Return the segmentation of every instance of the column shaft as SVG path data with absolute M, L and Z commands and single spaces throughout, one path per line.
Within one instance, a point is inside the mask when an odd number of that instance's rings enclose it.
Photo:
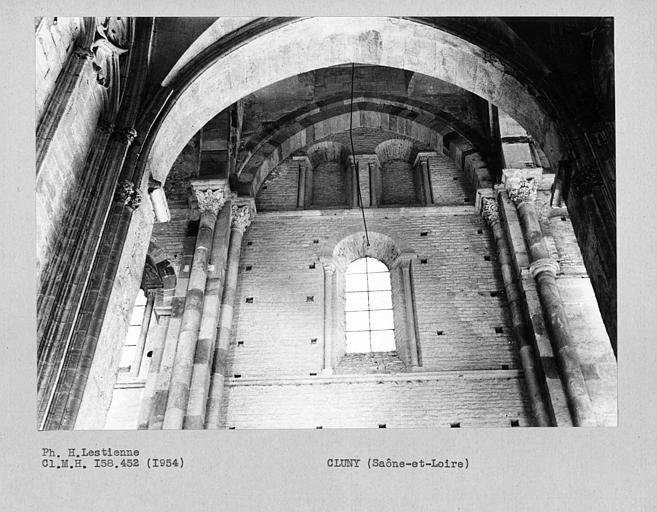
M 171 312 L 168 322 L 168 328 L 164 339 L 158 366 L 158 373 L 154 379 L 152 404 L 149 412 L 148 429 L 157 430 L 162 428 L 167 402 L 172 371 L 185 301 L 184 297 L 187 289 L 188 277 L 184 277 L 185 273 L 181 272 L 178 277 L 174 296 L 171 302 Z
M 324 272 L 324 311 L 323 344 L 322 367 L 323 373 L 329 373 L 333 368 L 334 341 L 335 321 L 335 302 L 336 290 L 335 275 L 336 269 L 332 263 L 323 264 Z
M 429 161 L 427 158 L 424 162 L 424 165 L 421 164 L 422 177 L 424 192 L 424 200 L 426 205 L 433 204 L 433 194 L 432 190 L 430 172 L 429 165 Z
M 497 246 L 498 258 L 505 287 L 506 296 L 510 311 L 515 335 L 518 345 L 520 360 L 523 370 L 528 392 L 537 426 L 554 426 L 552 414 L 546 402 L 536 367 L 535 353 L 530 329 L 525 319 L 522 304 L 522 298 L 513 268 L 508 244 L 497 211 L 497 206 L 491 198 L 495 211 L 494 215 L 483 215 L 491 226 Z
M 551 259 L 542 233 L 533 201 L 522 201 L 518 206 L 520 220 L 526 242 L 529 248 L 532 274 L 536 280 L 546 323 L 555 355 L 560 366 L 574 426 L 590 426 L 596 424 L 595 417 L 577 356 L 572 346 L 572 338 L 566 313 L 557 288 L 556 279 L 556 263 Z
M 170 314 L 160 315 L 157 319 L 157 326 L 152 335 L 152 355 L 150 359 L 149 371 L 146 380 L 143 397 L 138 418 L 138 429 L 147 429 L 149 424 L 149 420 L 154 401 L 157 379 L 159 374 L 164 348 L 164 344 L 166 337 L 170 318 Z
M 217 220 L 210 258 L 210 267 L 205 292 L 202 317 L 196 347 L 186 416 L 184 422 L 184 429 L 203 429 L 204 425 L 206 407 L 210 384 L 212 358 L 214 353 L 216 334 L 220 311 L 220 302 L 223 290 L 230 232 L 231 214 L 231 208 L 228 202 L 222 210 Z
M 222 300 L 217 342 L 214 355 L 212 380 L 210 385 L 209 398 L 207 407 L 206 424 L 206 429 L 218 429 L 220 422 L 220 412 L 223 395 L 224 383 L 227 366 L 228 351 L 232 330 L 233 315 L 237 284 L 243 230 L 233 227 L 231 234 L 225 285 Z
M 178 429 L 182 428 L 187 405 L 193 362 L 201 319 L 207 276 L 208 256 L 212 247 L 214 227 L 217 218 L 214 212 L 206 210 L 202 211 L 190 276 L 174 363 L 163 425 L 163 429 Z
M 299 164 L 298 192 L 297 207 L 302 209 L 305 207 L 306 185 L 306 168 L 304 164 L 300 163 Z
M 418 350 L 414 315 L 413 310 L 413 306 L 412 287 L 410 271 L 410 260 L 402 263 L 401 267 L 402 271 L 402 277 L 404 293 L 404 303 L 406 323 L 407 340 L 411 366 L 418 366 Z

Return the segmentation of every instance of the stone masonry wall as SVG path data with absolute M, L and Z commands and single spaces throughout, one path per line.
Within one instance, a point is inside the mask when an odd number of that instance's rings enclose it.
M 377 380 L 333 383 L 321 377 L 323 304 L 323 270 L 317 256 L 345 234 L 362 230 L 360 211 L 344 210 L 268 213 L 259 214 L 244 236 L 237 294 L 233 336 L 229 359 L 230 390 L 224 403 L 226 423 L 228 427 L 289 426 L 314 426 L 338 423 L 365 427 L 387 422 L 392 426 L 424 426 L 461 421 L 463 425 L 505 425 L 511 417 L 529 423 L 515 348 L 490 234 L 472 206 L 389 208 L 366 210 L 369 229 L 392 237 L 400 246 L 414 249 L 419 256 L 412 267 L 420 344 L 425 371 L 431 374 L 399 374 L 401 382 Z M 340 408 L 341 414 L 332 421 L 331 407 Z M 418 401 L 410 398 L 418 393 L 425 398 Z M 269 415 L 272 408 L 285 412 Z
M 71 93 L 69 108 L 64 112 L 50 141 L 36 180 L 37 269 L 39 273 L 48 258 L 53 244 L 57 240 L 65 212 L 77 198 L 76 188 L 83 172 L 102 106 L 102 89 L 97 83 L 91 62 L 87 62 L 82 69 L 84 76 L 78 83 L 77 89 Z
M 35 117 L 37 124 L 42 117 L 47 101 L 55 87 L 55 83 L 67 59 L 74 47 L 74 42 L 81 30 L 82 18 L 78 17 L 44 17 L 37 25 L 35 43 L 36 84 L 35 93 Z
M 617 364 L 611 348 L 611 343 L 603 322 L 591 281 L 587 273 L 571 221 L 565 208 L 553 210 L 549 207 L 549 190 L 546 185 L 538 194 L 537 203 L 540 214 L 541 226 L 553 256 L 560 263 L 560 272 L 556 283 L 567 313 L 576 351 L 581 362 L 581 366 L 587 389 L 600 425 L 617 425 Z

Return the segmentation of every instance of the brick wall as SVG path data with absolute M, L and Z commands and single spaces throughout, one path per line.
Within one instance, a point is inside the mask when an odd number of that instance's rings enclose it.
M 313 188 L 312 199 L 312 205 L 317 207 L 328 206 L 347 205 L 347 181 L 345 171 L 340 163 L 332 162 L 327 162 L 319 165 L 312 171 Z
M 382 200 L 382 204 L 405 204 L 407 205 L 418 204 L 414 174 L 412 167 L 408 162 L 398 160 L 386 162 L 381 166 Z
M 358 155 L 361 168 L 361 184 L 364 204 L 369 205 L 369 184 L 365 176 L 368 161 L 372 161 L 378 170 L 375 174 L 381 176 L 381 184 L 375 184 L 377 190 L 382 190 L 384 204 L 418 204 L 413 175 L 406 162 L 388 162 L 379 170 L 373 155 Z M 450 158 L 441 154 L 428 158 L 430 178 L 433 190 L 435 204 L 442 205 L 473 204 L 474 191 L 464 171 L 458 168 Z M 296 209 L 297 204 L 299 164 L 291 159 L 287 159 L 269 174 L 256 196 L 256 205 L 258 212 Z M 343 187 L 347 182 L 333 183 L 328 176 L 325 185 L 330 188 L 323 194 L 330 194 L 320 196 L 322 206 L 336 206 L 345 204 Z M 313 182 L 315 187 L 318 179 L 322 180 L 322 166 L 335 164 L 323 164 L 318 167 L 321 172 L 313 171 Z M 396 175 L 399 179 L 393 179 Z
M 360 212 L 355 210 L 260 213 L 244 236 L 237 294 L 233 336 L 228 365 L 228 376 L 234 376 L 224 404 L 227 425 L 235 427 L 345 425 L 365 427 L 387 422 L 391 426 L 424 426 L 461 421 L 465 424 L 508 425 L 508 417 L 519 418 L 525 423 L 531 420 L 524 410 L 521 379 L 503 373 L 518 370 L 516 351 L 494 254 L 491 236 L 472 206 L 385 208 L 366 211 L 369 229 L 392 237 L 400 247 L 412 248 L 419 255 L 412 268 L 420 345 L 425 371 L 434 372 L 427 382 L 405 373 L 402 382 L 358 382 L 334 384 L 321 378 L 323 319 L 323 272 L 317 256 L 333 246 L 340 234 L 362 230 Z M 441 380 L 451 372 L 462 375 L 448 385 Z M 300 383 L 293 379 L 312 379 Z
M 343 238 L 362 229 L 361 213 L 358 209 L 296 210 L 298 163 L 287 161 L 271 173 L 257 197 L 259 212 L 243 239 L 232 336 L 228 358 L 226 390 L 221 421 L 227 427 L 309 427 L 324 426 L 396 427 L 447 426 L 457 422 L 464 426 L 509 426 L 511 419 L 528 426 L 532 421 L 518 360 L 491 233 L 473 207 L 466 177 L 446 156 L 439 155 L 428 160 L 438 206 L 386 207 L 365 209 L 369 230 L 390 236 L 400 248 L 417 252 L 412 268 L 418 334 L 423 366 L 409 373 L 398 358 L 388 361 L 385 372 L 373 374 L 375 363 L 349 364 L 328 377 L 322 374 L 324 274 L 318 255 L 327 253 Z M 178 274 L 193 251 L 195 236 L 194 221 L 180 197 L 169 224 L 155 224 L 152 239 L 172 263 Z M 340 309 L 335 322 L 344 325 L 344 314 Z M 344 292 L 343 283 L 337 283 L 338 296 Z
M 229 381 L 223 413 L 226 427 L 243 428 L 332 428 L 358 427 L 363 428 L 376 428 L 383 424 L 388 428 L 413 428 L 448 427 L 453 423 L 459 423 L 461 427 L 509 427 L 511 420 L 517 420 L 520 426 L 532 425 L 528 415 L 528 405 L 523 389 L 523 381 L 510 371 L 509 376 L 494 378 L 465 378 L 454 375 L 445 376 L 425 375 L 423 380 L 412 378 L 355 378 L 312 384 L 307 381 L 280 383 L 237 383 Z
M 258 211 L 267 211 L 283 209 L 287 210 L 296 208 L 297 204 L 298 190 L 298 179 L 299 163 L 292 160 L 287 160 L 272 171 L 261 188 L 256 198 L 256 207 Z
M 429 166 L 430 178 L 433 191 L 435 204 L 470 204 L 473 200 L 474 196 L 474 192 L 464 172 L 455 166 L 455 162 L 445 155 L 438 154 L 437 156 L 428 158 Z

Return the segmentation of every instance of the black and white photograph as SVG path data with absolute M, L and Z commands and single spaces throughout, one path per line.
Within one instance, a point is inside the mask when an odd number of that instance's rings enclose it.
M 37 17 L 36 172 L 38 310 L 38 424 L 41 429 L 423 428 L 613 426 L 617 424 L 614 73 L 613 19 L 608 17 L 537 18 L 371 17 L 249 18 L 154 18 L 150 17 Z
M 657 474 L 655 306 L 657 236 L 653 227 L 650 159 L 657 108 L 651 85 L 657 77 L 657 45 L 649 23 L 657 8 L 642 0 L 625 10 L 617 0 L 588 1 L 580 10 L 559 0 L 550 5 L 512 1 L 486 6 L 338 2 L 332 5 L 172 6 L 106 4 L 10 6 L 2 48 L 7 61 L 2 82 L 4 159 L 2 259 L 7 276 L 2 308 L 4 408 L 0 437 L 6 462 L 0 479 L 11 510 L 431 510 L 655 510 L 649 482 Z

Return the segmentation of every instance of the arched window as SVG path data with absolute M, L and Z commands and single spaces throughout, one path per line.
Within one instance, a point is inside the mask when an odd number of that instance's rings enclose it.
M 394 331 L 394 324 L 390 273 L 385 264 L 378 260 L 370 257 L 354 260 L 345 271 L 345 301 L 346 321 L 345 328 L 346 342 L 345 353 L 387 352 L 396 350 Z

